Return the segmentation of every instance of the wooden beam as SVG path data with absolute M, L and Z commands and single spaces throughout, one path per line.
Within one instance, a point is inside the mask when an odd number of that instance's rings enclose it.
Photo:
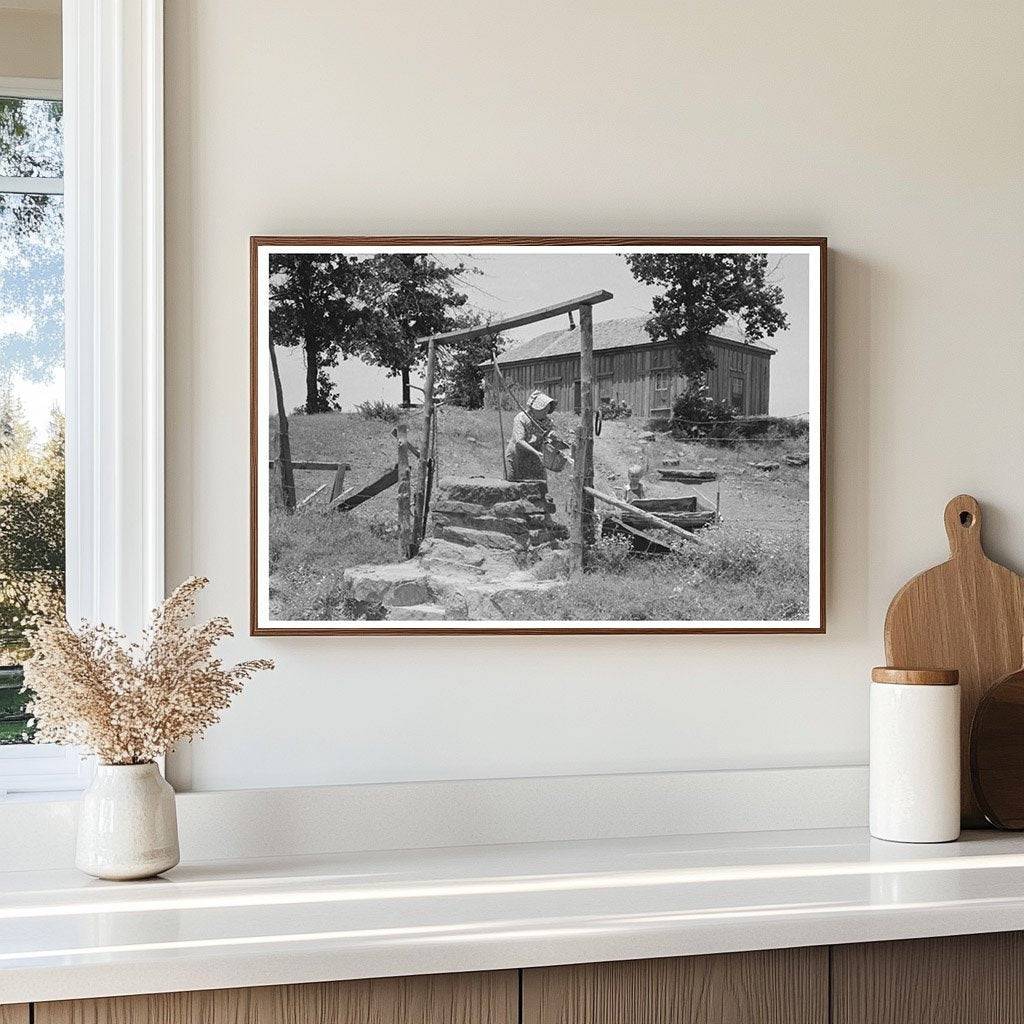
M 411 557 L 414 545 L 411 503 L 411 483 L 406 413 L 404 409 L 399 414 L 397 429 L 398 453 L 398 517 L 400 546 L 405 558 Z
M 593 499 L 586 491 L 593 486 L 593 446 L 594 424 L 593 381 L 593 340 L 592 307 L 586 305 L 580 307 L 580 424 L 576 432 L 573 456 L 573 470 L 570 512 L 570 572 L 579 572 L 585 567 L 588 552 L 594 542 L 594 510 Z
M 413 546 L 418 549 L 419 542 L 426 534 L 427 502 L 427 479 L 431 448 L 431 435 L 434 406 L 434 382 L 436 366 L 436 342 L 431 339 L 428 343 L 428 349 L 424 388 L 423 419 L 423 436 L 421 446 L 421 455 L 418 467 L 414 517 Z
M 508 481 L 508 464 L 505 453 L 505 436 L 503 420 L 501 378 L 496 360 L 493 367 L 493 384 L 496 401 L 500 442 L 500 453 L 504 480 Z
M 337 463 L 306 461 L 294 461 L 293 459 L 290 463 L 293 469 L 297 470 L 320 471 L 326 471 L 335 472 L 340 469 L 349 470 L 352 468 L 350 464 L 345 463 L 341 464 Z M 276 461 L 272 459 L 269 464 L 272 469 L 276 464 Z
M 584 555 L 582 521 L 582 502 L 584 481 L 583 470 L 584 461 L 581 454 L 583 435 L 583 428 L 580 424 L 575 430 L 572 448 L 573 456 L 573 475 L 570 483 L 569 502 L 569 571 L 573 574 L 582 571 L 585 559 Z
M 586 491 L 590 496 L 615 507 L 628 512 L 660 528 L 682 537 L 691 542 L 702 546 L 706 543 L 690 531 L 669 522 L 654 514 L 587 486 Z
M 470 340 L 527 325 L 556 316 L 566 314 L 571 310 L 584 309 L 613 298 L 613 294 L 604 290 L 600 290 L 556 304 L 492 322 L 487 325 L 429 336 L 419 339 L 418 344 L 434 344 L 441 345 Z
M 579 310 L 581 343 L 581 424 L 583 428 L 583 474 L 584 488 L 581 496 L 584 563 L 595 540 L 594 498 L 586 491 L 594 487 L 594 461 L 593 457 L 595 428 L 594 392 L 593 315 L 592 305 L 582 305 Z
M 398 469 L 397 465 L 377 479 L 350 496 L 345 492 L 328 505 L 329 509 L 340 511 L 348 511 L 398 483 Z
M 282 502 L 288 512 L 294 511 L 296 504 L 296 494 L 290 445 L 289 428 L 275 346 L 272 339 L 269 346 L 278 418 L 279 461 Z
M 341 462 L 337 467 L 332 483 L 329 497 L 329 501 L 334 501 L 344 490 L 346 472 L 350 467 L 346 464 Z
M 321 493 L 327 488 L 328 484 L 323 484 L 300 501 L 298 503 L 297 507 L 303 507 L 314 499 L 317 495 Z

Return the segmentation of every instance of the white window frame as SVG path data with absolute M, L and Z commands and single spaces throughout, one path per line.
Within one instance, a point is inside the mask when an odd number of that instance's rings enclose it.
M 164 596 L 163 199 L 163 0 L 63 0 L 63 82 L 51 83 L 20 80 L 24 89 L 63 90 L 65 154 L 65 321 L 67 532 L 67 600 L 69 620 L 101 621 L 137 636 L 152 609 Z M 59 794 L 85 786 L 93 767 L 76 752 L 52 746 L 0 747 L 0 796 Z

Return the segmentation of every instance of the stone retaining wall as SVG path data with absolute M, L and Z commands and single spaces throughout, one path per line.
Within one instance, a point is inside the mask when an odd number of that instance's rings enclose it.
M 447 478 L 439 484 L 437 495 L 432 505 L 432 535 L 455 544 L 483 547 L 512 553 L 518 565 L 526 567 L 566 537 L 566 529 L 551 518 L 554 508 L 544 481 L 516 482 L 485 478 Z

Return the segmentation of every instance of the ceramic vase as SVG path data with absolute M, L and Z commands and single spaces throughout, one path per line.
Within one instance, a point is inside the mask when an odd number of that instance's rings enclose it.
M 80 870 L 97 878 L 113 880 L 128 880 L 152 877 L 175 866 L 180 861 L 174 791 L 162 776 L 156 764 L 151 762 L 137 765 L 98 765 L 92 783 L 81 798 L 76 855 L 76 865 Z

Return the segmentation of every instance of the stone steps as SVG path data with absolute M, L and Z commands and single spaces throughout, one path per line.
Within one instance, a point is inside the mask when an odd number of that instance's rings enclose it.
M 483 621 L 533 619 L 543 615 L 547 598 L 564 584 L 568 560 L 560 542 L 566 531 L 551 519 L 552 506 L 543 481 L 514 482 L 480 478 L 452 478 L 440 482 L 432 516 L 432 535 L 423 542 L 418 557 L 401 564 L 356 566 L 344 572 L 348 595 L 358 601 L 386 608 L 389 619 Z

